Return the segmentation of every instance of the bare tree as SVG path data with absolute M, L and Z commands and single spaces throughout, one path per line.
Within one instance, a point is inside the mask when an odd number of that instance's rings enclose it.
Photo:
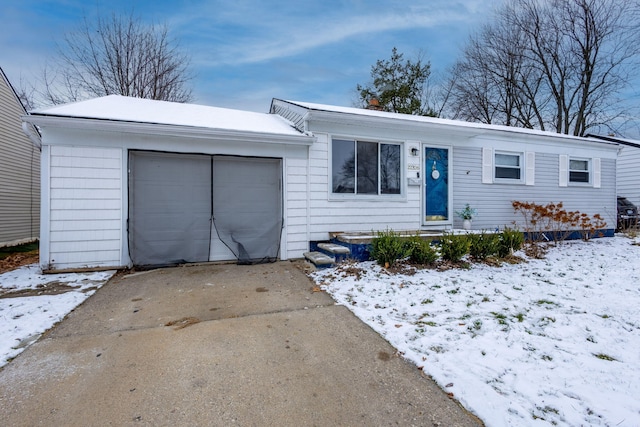
M 26 82 L 26 81 L 21 74 L 18 87 L 14 88 L 18 97 L 24 108 L 28 111 L 34 110 L 35 106 L 34 102 L 35 96 L 35 88 L 30 84 Z
M 590 129 L 607 125 L 626 112 L 618 96 L 628 84 L 630 76 L 635 70 L 640 52 L 640 7 L 636 0 L 557 0 L 549 1 L 527 0 L 511 0 L 496 12 L 496 20 L 471 38 L 461 58 L 454 68 L 452 92 L 450 108 L 455 116 L 468 120 L 550 130 L 566 134 L 585 135 Z
M 52 104 L 75 101 L 91 97 L 115 94 L 143 98 L 180 102 L 189 102 L 193 96 L 187 84 L 191 78 L 189 71 L 189 57 L 179 49 L 178 44 L 170 38 L 167 25 L 145 25 L 131 13 L 127 15 L 112 15 L 108 18 L 98 17 L 95 23 L 89 22 L 86 17 L 76 31 L 66 34 L 57 59 L 54 65 L 46 67 L 43 73 L 43 88 L 41 92 L 44 102 Z

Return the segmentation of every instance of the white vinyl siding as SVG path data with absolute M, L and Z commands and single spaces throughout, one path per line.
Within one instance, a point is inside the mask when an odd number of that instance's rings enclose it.
M 23 131 L 21 117 L 26 113 L 0 70 L 0 246 L 8 246 L 35 240 L 39 238 L 40 188 L 40 151 Z
M 57 146 L 52 146 L 50 150 L 49 167 L 49 237 L 48 260 L 42 260 L 55 269 L 111 266 L 121 266 L 122 206 L 122 149 Z
M 558 187 L 559 166 L 558 154 L 537 152 L 535 157 L 535 185 L 528 187 L 523 191 L 523 187 L 511 185 L 500 185 L 499 191 L 482 184 L 482 164 L 478 159 L 482 154 L 483 149 L 471 147 L 454 147 L 453 165 L 457 173 L 452 174 L 453 184 L 453 210 L 462 210 L 467 202 L 478 211 L 473 220 L 473 228 L 479 230 L 493 230 L 507 226 L 513 227 L 515 222 L 518 227 L 523 228 L 522 217 L 514 212 L 511 202 L 516 200 L 542 204 L 562 202 L 567 210 L 584 212 L 591 216 L 597 213 L 603 216 L 610 226 L 614 228 L 616 211 L 615 200 L 615 159 L 601 158 L 601 189 L 590 186 L 572 186 L 565 188 Z M 460 228 L 462 224 L 457 218 L 454 227 Z
M 285 159 L 283 167 L 285 176 L 284 209 L 285 207 L 285 226 L 286 234 L 282 237 L 286 240 L 282 248 L 285 252 L 281 254 L 281 259 L 297 258 L 301 257 L 301 254 L 308 250 L 307 226 L 308 216 L 307 178 L 308 162 L 306 159 Z
M 637 206 L 640 206 L 640 147 L 624 145 L 622 144 L 620 154 L 617 161 L 617 195 L 628 199 Z

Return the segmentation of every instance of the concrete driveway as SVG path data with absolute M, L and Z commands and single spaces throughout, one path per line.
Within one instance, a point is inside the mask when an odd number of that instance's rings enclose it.
M 334 305 L 332 299 L 324 292 L 313 292 L 312 283 L 301 270 L 302 263 L 282 262 L 258 266 L 206 265 L 173 268 L 116 276 L 44 337 L 0 371 L 0 405 L 2 425 L 124 426 L 129 425 L 170 426 L 374 426 L 481 426 L 480 422 L 460 407 L 418 369 L 394 354 L 394 348 L 343 307 Z

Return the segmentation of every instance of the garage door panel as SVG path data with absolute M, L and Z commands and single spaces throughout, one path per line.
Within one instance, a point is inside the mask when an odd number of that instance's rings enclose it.
M 131 182 L 130 187 L 130 222 L 129 226 L 130 250 L 133 263 L 137 265 L 157 265 L 207 261 L 209 256 L 211 189 L 210 181 L 211 161 L 209 156 L 167 154 L 163 153 L 131 152 L 130 157 Z
M 213 219 L 219 239 L 234 253 L 240 262 L 249 263 L 275 260 L 278 256 L 282 224 L 282 201 L 280 188 L 281 170 L 281 163 L 279 159 L 245 158 L 219 156 L 213 159 Z

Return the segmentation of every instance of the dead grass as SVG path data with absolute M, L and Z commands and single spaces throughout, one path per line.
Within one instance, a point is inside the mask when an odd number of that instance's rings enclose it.
M 0 260 L 0 274 L 11 271 L 23 266 L 39 262 L 39 251 L 37 249 L 27 252 L 19 252 L 11 253 L 6 256 Z

